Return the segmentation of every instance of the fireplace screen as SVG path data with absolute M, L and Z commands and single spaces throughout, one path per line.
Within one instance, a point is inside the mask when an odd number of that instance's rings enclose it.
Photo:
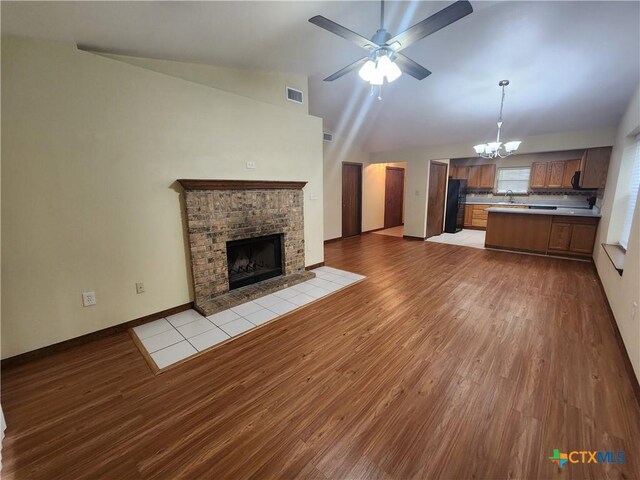
M 282 257 L 281 234 L 267 236 L 227 242 L 227 257 L 229 284 L 229 290 L 231 290 L 278 276 L 283 274 Z

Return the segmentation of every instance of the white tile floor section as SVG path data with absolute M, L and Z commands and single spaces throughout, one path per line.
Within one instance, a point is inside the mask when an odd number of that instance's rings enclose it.
M 485 231 L 481 230 L 464 229 L 454 234 L 446 233 L 426 239 L 426 241 L 432 242 L 449 244 L 484 249 L 485 237 Z
M 366 277 L 361 275 L 324 266 L 312 271 L 316 274 L 316 278 L 215 314 L 205 318 L 193 310 L 183 312 L 139 326 L 133 329 L 143 347 L 147 350 L 159 369 L 166 367 L 236 336 L 315 300 L 328 295 Z

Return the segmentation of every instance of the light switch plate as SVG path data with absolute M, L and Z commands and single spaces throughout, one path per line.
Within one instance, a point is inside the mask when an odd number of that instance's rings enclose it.
M 83 292 L 82 295 L 83 301 L 83 305 L 84 307 L 96 305 L 96 297 L 95 292 L 91 291 L 92 292 Z

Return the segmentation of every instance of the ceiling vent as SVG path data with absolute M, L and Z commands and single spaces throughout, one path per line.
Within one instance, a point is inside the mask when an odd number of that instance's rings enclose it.
M 287 100 L 294 102 L 294 103 L 303 104 L 303 91 L 292 88 L 287 86 L 286 88 Z
M 328 132 L 323 132 L 323 141 L 326 142 L 332 142 L 333 140 L 333 134 Z

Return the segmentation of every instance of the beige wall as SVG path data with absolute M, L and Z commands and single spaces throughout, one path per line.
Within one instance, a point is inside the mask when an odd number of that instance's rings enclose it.
M 612 153 L 606 187 L 602 201 L 602 218 L 600 223 L 594 256 L 595 264 L 636 374 L 640 380 L 640 311 L 636 311 L 635 318 L 632 318 L 632 304 L 640 305 L 640 201 L 636 203 L 634 217 L 622 276 L 618 274 L 601 246 L 602 243 L 618 242 L 626 203 L 624 192 L 628 191 L 629 177 L 633 156 L 623 155 L 634 142 L 634 137 L 640 130 L 640 85 L 639 85 L 618 128 Z
M 383 228 L 384 225 L 385 166 L 395 166 L 406 169 L 406 163 L 369 164 L 369 154 L 365 149 L 354 143 L 345 141 L 338 135 L 334 133 L 334 141 L 324 143 L 324 232 L 325 240 L 339 238 L 342 234 L 342 162 L 359 163 L 363 165 L 362 218 L 362 232 Z
M 322 184 L 322 154 L 321 119 L 79 50 L 72 45 L 14 38 L 2 38 L 2 278 L 2 354 L 5 358 L 191 301 L 189 261 L 178 178 L 202 178 L 304 180 L 306 265 L 323 261 Z M 82 308 L 81 291 L 96 291 L 97 306 Z M 145 282 L 146 294 L 136 295 L 134 282 Z M 245 169 L 248 160 L 258 163 L 254 170 Z
M 147 69 L 162 73 L 205 85 L 278 106 L 300 113 L 308 113 L 308 80 L 306 76 L 300 75 L 237 69 L 225 67 L 128 56 L 101 53 L 103 56 L 121 61 Z M 286 86 L 303 91 L 303 104 L 292 102 L 286 99 Z

